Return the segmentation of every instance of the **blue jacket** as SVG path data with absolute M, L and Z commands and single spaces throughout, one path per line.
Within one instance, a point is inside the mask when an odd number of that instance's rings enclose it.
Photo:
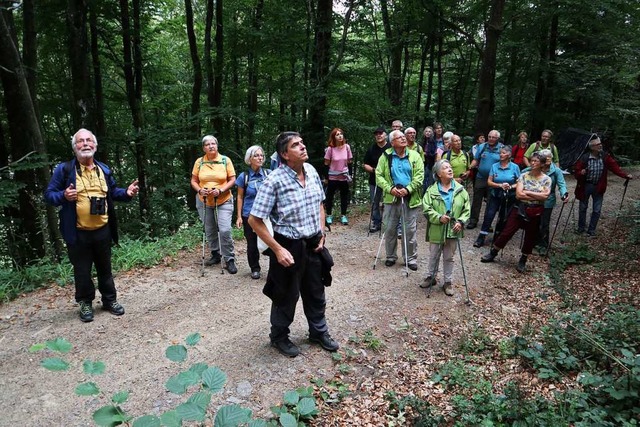
M 58 164 L 54 171 L 51 179 L 44 193 L 45 201 L 49 204 L 60 208 L 59 213 L 61 234 L 67 244 L 75 244 L 77 236 L 77 221 L 76 202 L 66 200 L 64 196 L 64 191 L 72 183 L 77 189 L 76 182 L 76 171 L 77 161 L 75 158 L 69 162 L 65 162 Z M 117 226 L 113 201 L 121 201 L 128 202 L 133 198 L 128 196 L 126 189 L 117 187 L 114 179 L 108 166 L 103 163 L 94 160 L 95 163 L 104 174 L 107 185 L 109 190 L 107 196 L 108 218 L 108 225 L 110 228 L 112 240 L 116 243 L 118 242 Z M 68 163 L 68 171 L 65 172 L 65 167 Z

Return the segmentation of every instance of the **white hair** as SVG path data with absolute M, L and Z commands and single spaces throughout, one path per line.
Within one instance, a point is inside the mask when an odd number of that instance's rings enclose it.
M 244 160 L 247 165 L 251 165 L 251 159 L 258 150 L 262 151 L 264 156 L 264 151 L 262 147 L 258 145 L 253 145 L 247 149 L 245 155 Z
M 76 142 L 76 136 L 81 132 L 88 132 L 91 136 L 96 147 L 98 146 L 98 144 L 96 136 L 90 131 L 84 128 L 80 128 L 71 138 L 71 146 L 73 151 L 75 152 Z

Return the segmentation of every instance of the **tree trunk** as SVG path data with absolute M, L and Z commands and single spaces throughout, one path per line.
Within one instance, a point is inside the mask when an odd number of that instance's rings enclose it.
M 402 33 L 401 29 L 394 30 L 391 24 L 391 18 L 389 14 L 387 0 L 380 0 L 380 6 L 384 29 L 387 42 L 389 66 L 388 91 L 388 95 L 390 103 L 393 107 L 400 107 L 402 100 L 402 51 L 403 53 Z
M 224 54 L 224 39 L 223 0 L 217 0 L 215 9 L 216 17 L 216 34 L 215 39 L 216 53 L 216 57 L 214 75 L 214 83 L 213 102 L 212 106 L 214 110 L 214 128 L 217 132 L 221 132 L 223 123 L 222 116 L 220 110 L 222 102 L 222 86 L 223 76 Z
M 212 45 L 211 41 L 214 10 L 214 4 L 213 0 L 207 0 L 205 23 L 204 54 L 203 52 L 205 67 L 205 71 L 207 83 L 207 101 L 209 108 L 213 108 L 214 104 L 214 73 L 212 59 L 211 55 Z M 215 127 L 212 113 L 209 117 L 209 128 Z
M 419 75 L 418 84 L 418 89 L 415 110 L 414 122 L 417 126 L 421 122 L 420 117 L 422 90 L 423 91 L 424 78 L 428 48 L 428 45 L 423 44 L 421 58 Z
M 248 76 L 248 94 L 247 98 L 248 118 L 248 146 L 252 145 L 254 141 L 255 126 L 258 107 L 258 82 L 259 62 L 258 53 L 261 40 L 260 33 L 262 26 L 264 4 L 264 0 L 258 0 L 255 8 L 253 22 L 252 21 L 253 33 L 251 40 L 251 49 L 248 54 L 247 62 Z
M 440 28 L 437 38 L 438 44 L 437 67 L 438 84 L 437 91 L 437 97 L 436 118 L 441 121 L 441 113 L 444 102 L 443 87 L 443 72 L 442 68 L 443 48 L 443 36 Z
M 429 68 L 427 88 L 427 99 L 424 107 L 425 121 L 427 124 L 433 121 L 429 120 L 429 115 L 431 108 L 432 97 L 433 89 L 434 67 L 435 53 L 435 38 L 431 32 L 429 35 L 429 47 L 430 51 L 429 58 Z
M 552 6 L 554 11 L 551 18 L 548 32 L 542 32 L 540 37 L 538 75 L 532 122 L 532 138 L 538 138 L 546 126 L 545 124 L 548 119 L 549 111 L 555 78 L 552 62 L 555 62 L 558 32 L 558 20 L 557 3 L 553 2 Z
M 502 31 L 502 18 L 505 2 L 505 0 L 492 0 L 490 16 L 486 31 L 486 41 L 483 56 L 478 85 L 478 94 L 475 123 L 475 132 L 481 132 L 486 135 L 491 129 L 493 120 L 492 116 L 495 106 L 495 92 L 494 88 L 495 84 L 496 62 L 497 51 L 499 39 Z
M 94 129 L 93 113 L 94 109 L 91 91 L 91 81 L 89 67 L 89 58 L 90 46 L 87 28 L 88 7 L 84 0 L 68 0 L 66 17 L 68 32 L 68 55 L 70 67 L 72 84 L 72 99 L 71 114 L 74 130 L 81 128 L 87 128 Z
M 91 39 L 91 53 L 93 73 L 93 85 L 95 100 L 95 128 L 94 132 L 100 143 L 100 148 L 101 158 L 108 162 L 109 158 L 109 152 L 110 148 L 108 142 L 102 137 L 106 136 L 106 129 L 104 93 L 102 82 L 102 70 L 100 60 L 98 41 L 98 30 L 96 9 L 96 5 L 92 3 L 89 8 L 89 20 Z

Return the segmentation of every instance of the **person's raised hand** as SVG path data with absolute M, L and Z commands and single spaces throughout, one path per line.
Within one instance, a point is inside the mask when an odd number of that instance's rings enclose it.
M 139 190 L 138 179 L 136 178 L 129 186 L 127 189 L 127 195 L 130 197 L 132 197 L 138 194 Z
M 64 191 L 64 196 L 66 200 L 71 201 L 76 201 L 77 199 L 77 191 L 73 183 L 71 183 L 68 188 L 67 187 Z

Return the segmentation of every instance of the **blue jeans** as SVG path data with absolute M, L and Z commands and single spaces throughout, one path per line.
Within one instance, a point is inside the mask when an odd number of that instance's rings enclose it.
M 371 215 L 371 219 L 372 225 L 376 227 L 380 227 L 382 222 L 381 203 L 383 192 L 380 188 L 375 185 L 369 184 L 370 194 L 370 199 L 372 206 Z
M 483 234 L 488 234 L 492 223 L 497 213 L 498 215 L 498 221 L 495 229 L 496 233 L 500 233 L 504 227 L 508 213 L 516 200 L 514 196 L 507 196 L 506 198 L 502 196 L 495 196 L 490 193 L 480 233 Z
M 578 231 L 584 231 L 586 222 L 586 214 L 588 207 L 590 196 L 592 199 L 592 212 L 588 229 L 587 230 L 588 233 L 594 233 L 600 216 L 603 200 L 603 194 L 599 194 L 597 193 L 595 184 L 586 183 L 584 192 L 585 196 L 583 200 L 580 200 L 579 208 Z

